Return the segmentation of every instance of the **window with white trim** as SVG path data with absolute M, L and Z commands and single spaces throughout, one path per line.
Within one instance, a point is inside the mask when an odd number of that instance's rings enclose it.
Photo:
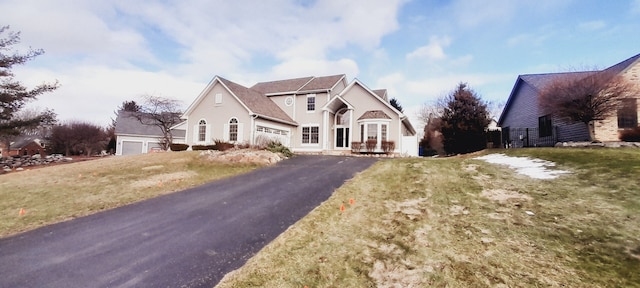
M 199 121 L 198 130 L 198 141 L 201 142 L 205 142 L 206 140 L 206 132 L 207 124 L 205 120 L 204 119 Z
M 377 130 L 378 124 L 367 124 L 367 140 L 374 140 L 378 138 L 378 132 Z
M 215 104 L 222 104 L 222 95 L 221 93 L 217 93 L 216 95 L 215 93 Z
M 319 142 L 319 126 L 308 126 L 306 127 L 302 127 L 302 144 L 318 144 Z
M 310 112 L 315 111 L 316 98 L 316 94 L 308 94 L 307 97 L 307 111 Z
M 238 140 L 238 121 L 236 118 L 232 118 L 229 122 L 229 141 L 234 142 Z

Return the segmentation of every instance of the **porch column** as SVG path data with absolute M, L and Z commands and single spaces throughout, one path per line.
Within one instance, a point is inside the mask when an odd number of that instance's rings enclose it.
M 323 138 L 322 150 L 326 150 L 325 151 L 329 149 L 328 147 L 329 143 L 328 144 L 329 137 L 328 137 L 330 129 L 329 124 L 329 113 L 326 109 L 323 112 Z

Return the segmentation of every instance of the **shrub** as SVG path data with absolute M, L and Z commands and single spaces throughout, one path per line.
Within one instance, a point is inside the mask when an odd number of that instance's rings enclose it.
M 630 129 L 626 129 L 620 132 L 619 134 L 619 138 L 621 141 L 630 142 L 640 142 L 640 127 Z
M 361 152 L 363 145 L 362 147 L 362 142 L 351 142 L 351 149 L 353 153 L 357 153 Z
M 216 150 L 216 146 L 214 145 L 192 145 L 192 150 L 196 151 L 197 150 Z
M 216 150 L 223 151 L 231 149 L 235 147 L 235 144 L 221 140 L 214 140 L 215 144 Z
M 393 141 L 382 141 L 381 143 L 381 147 L 384 152 L 385 153 L 389 154 L 391 152 L 395 149 L 395 142 Z
M 175 143 L 173 143 L 169 145 L 171 151 L 184 151 L 188 149 L 189 145 L 187 144 Z
M 275 153 L 280 153 L 286 157 L 288 158 L 294 156 L 293 152 L 291 152 L 289 148 L 277 141 L 272 141 L 267 145 L 266 150 Z
M 375 149 L 377 145 L 377 139 L 368 139 L 370 140 L 366 140 L 365 145 L 367 152 L 371 153 L 374 152 Z

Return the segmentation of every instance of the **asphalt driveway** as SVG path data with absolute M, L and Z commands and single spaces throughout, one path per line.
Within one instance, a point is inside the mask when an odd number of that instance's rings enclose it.
M 347 180 L 374 163 L 376 159 L 330 156 L 298 156 L 275 165 L 235 177 L 214 182 L 184 191 L 66 222 L 52 225 L 0 240 L 0 287 L 212 287 L 228 272 L 241 266 L 260 249 L 326 199 Z

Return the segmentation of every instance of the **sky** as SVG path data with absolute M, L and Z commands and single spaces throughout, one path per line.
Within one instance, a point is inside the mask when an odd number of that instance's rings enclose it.
M 14 67 L 15 78 L 30 87 L 45 82 L 59 82 L 60 88 L 53 92 L 41 95 L 29 105 L 34 109 L 52 108 L 60 121 L 82 121 L 107 126 L 115 116 L 114 111 L 125 101 L 142 102 L 141 95 L 153 95 L 179 100 L 185 110 L 215 75 L 249 87 L 258 82 L 312 76 L 346 74 L 348 81 L 356 78 L 372 89 L 387 89 L 389 97 L 398 99 L 418 131 L 423 129 L 415 115 L 421 106 L 431 104 L 454 89 L 458 83 L 464 82 L 495 109 L 506 102 L 518 75 L 606 68 L 640 53 L 640 0 L 370 0 L 161 0 L 107 0 L 97 1 L 75 0 L 0 0 L 1 26 L 10 25 L 10 31 L 21 33 L 21 42 L 11 48 L 18 52 L 26 52 L 29 48 L 42 49 L 46 52 L 24 65 Z

